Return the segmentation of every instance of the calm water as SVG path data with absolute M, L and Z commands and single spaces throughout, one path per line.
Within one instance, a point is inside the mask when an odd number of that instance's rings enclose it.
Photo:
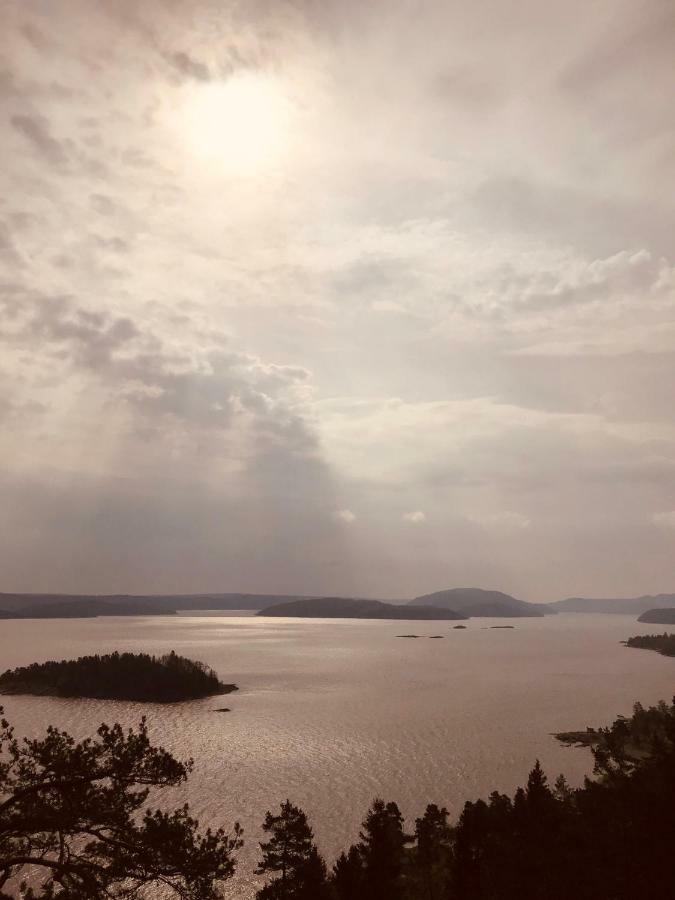
M 0 670 L 25 663 L 119 649 L 163 653 L 171 649 L 213 665 L 223 680 L 237 682 L 240 692 L 225 697 L 171 706 L 7 696 L 2 702 L 19 733 L 36 734 L 51 722 L 84 737 L 103 720 L 132 724 L 147 714 L 152 737 L 182 757 L 194 757 L 196 768 L 186 788 L 171 793 L 170 802 L 188 799 L 202 823 L 227 826 L 239 818 L 248 836 L 237 881 L 228 891 L 229 898 L 251 898 L 255 882 L 252 872 L 258 826 L 266 810 L 289 796 L 310 814 L 320 846 L 330 858 L 356 837 L 360 821 L 375 794 L 396 800 L 411 820 L 432 800 L 446 804 L 455 815 L 465 800 L 484 796 L 493 789 L 512 793 L 538 756 L 551 777 L 564 770 L 571 782 L 578 782 L 592 769 L 589 752 L 559 746 L 550 732 L 607 723 L 619 713 L 628 713 L 636 698 L 648 705 L 675 693 L 675 660 L 623 647 L 619 642 L 632 634 L 651 631 L 628 616 L 560 615 L 543 619 L 515 620 L 516 629 L 492 630 L 487 626 L 505 621 L 472 620 L 465 631 L 453 631 L 451 623 L 273 619 L 193 615 L 177 617 L 102 618 L 89 620 L 9 621 L 0 622 Z M 424 636 L 416 640 L 396 638 L 405 632 Z M 231 713 L 214 712 L 217 706 L 231 707 Z M 444 640 L 428 640 L 431 634 L 444 634 Z

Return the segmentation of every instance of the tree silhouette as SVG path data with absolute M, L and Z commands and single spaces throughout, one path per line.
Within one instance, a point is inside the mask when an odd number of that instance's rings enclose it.
M 364 895 L 364 869 L 362 857 L 357 846 L 353 845 L 346 855 L 343 851 L 336 861 L 333 867 L 331 883 L 339 900 L 358 900 Z
M 422 818 L 416 819 L 415 835 L 416 843 L 414 858 L 414 868 L 420 895 L 431 900 L 436 900 L 447 892 L 447 874 L 451 857 L 452 831 L 448 823 L 448 812 L 445 807 L 440 808 L 435 804 L 429 804 Z
M 278 877 L 271 881 L 257 893 L 258 900 L 320 900 L 328 895 L 327 873 L 325 863 L 319 854 L 313 839 L 313 834 L 304 812 L 288 800 L 281 804 L 279 815 L 275 816 L 268 810 L 262 828 L 270 836 L 268 841 L 261 843 L 262 859 L 257 869 L 258 874 L 278 873 Z
M 170 812 L 148 809 L 141 813 L 151 787 L 175 786 L 186 780 L 193 762 L 181 763 L 165 750 L 150 744 L 144 719 L 137 730 L 124 731 L 120 725 L 101 725 L 95 738 L 78 742 L 65 732 L 49 726 L 45 738 L 19 741 L 4 717 L 0 721 L 0 897 L 4 886 L 31 871 L 31 884 L 24 896 L 53 900 L 104 900 L 142 897 L 150 885 L 166 887 L 185 900 L 214 900 L 219 896 L 218 883 L 230 878 L 234 870 L 233 852 L 242 845 L 241 829 L 236 824 L 230 837 L 222 829 L 200 833 L 187 805 Z
M 398 900 L 402 895 L 402 874 L 404 859 L 404 849 L 407 839 L 403 831 L 403 818 L 396 803 L 392 802 L 386 803 L 378 797 L 373 803 L 364 821 L 360 835 L 361 840 L 358 847 L 363 863 L 365 896 L 372 900 Z

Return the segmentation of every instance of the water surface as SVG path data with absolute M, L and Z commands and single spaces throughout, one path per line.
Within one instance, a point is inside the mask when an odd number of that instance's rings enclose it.
M 228 826 L 238 818 L 248 835 L 237 881 L 228 891 L 230 898 L 251 898 L 258 828 L 266 810 L 288 797 L 308 811 L 322 851 L 331 858 L 356 837 L 361 819 L 375 794 L 398 802 L 410 825 L 430 800 L 443 803 L 457 816 L 464 802 L 495 789 L 511 793 L 523 780 L 537 757 L 552 778 L 562 770 L 574 784 L 590 773 L 592 760 L 588 751 L 561 747 L 550 732 L 608 723 L 619 713 L 629 713 L 634 699 L 650 704 L 675 693 L 675 660 L 620 645 L 629 635 L 651 631 L 630 616 L 569 615 L 511 621 L 515 629 L 491 629 L 505 620 L 471 620 L 466 630 L 454 630 L 451 622 L 408 622 L 280 619 L 201 615 L 73 620 L 0 621 L 0 668 L 117 649 L 161 654 L 171 649 L 212 665 L 224 681 L 238 683 L 240 690 L 224 697 L 168 706 L 102 701 L 28 697 L 3 697 L 6 711 L 20 734 L 39 734 L 50 722 L 85 737 L 102 721 L 116 720 L 130 725 L 146 714 L 152 738 L 182 757 L 194 757 L 196 767 L 187 787 L 170 792 L 171 803 L 188 799 L 203 824 Z M 396 638 L 407 633 L 422 635 L 417 639 Z M 214 712 L 220 705 L 232 708 L 230 713 Z

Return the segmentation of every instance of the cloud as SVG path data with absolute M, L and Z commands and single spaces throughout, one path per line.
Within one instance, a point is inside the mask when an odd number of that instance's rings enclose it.
M 426 522 L 426 514 L 420 510 L 408 512 L 402 515 L 402 519 L 407 522 L 414 524 L 420 524 Z
M 63 144 L 52 137 L 47 119 L 39 115 L 28 115 L 23 114 L 12 116 L 10 121 L 16 130 L 23 134 L 47 161 L 57 166 L 62 166 L 67 163 L 68 157 Z
M 167 55 L 167 60 L 174 69 L 182 75 L 203 82 L 209 81 L 211 76 L 207 66 L 191 57 L 188 53 L 181 51 L 172 53 Z
M 355 513 L 349 509 L 342 509 L 335 511 L 333 515 L 335 519 L 345 523 L 349 524 L 355 521 L 357 517 Z
M 25 514 L 21 529 L 7 519 L 0 563 L 9 578 L 30 588 L 31 578 L 86 591 L 128 570 L 131 591 L 158 585 L 159 573 L 189 589 L 202 574 L 215 589 L 256 588 L 413 595 L 455 583 L 490 582 L 524 596 L 660 590 L 672 573 L 672 531 L 648 526 L 656 509 L 675 510 L 675 424 L 671 402 L 675 374 L 674 145 L 666 84 L 673 66 L 671 17 L 624 0 L 559 4 L 426 4 L 423 17 L 405 0 L 391 0 L 384 22 L 376 6 L 352 1 L 216 4 L 207 17 L 196 0 L 142 4 L 70 0 L 65 11 L 48 4 L 10 3 L 4 27 L 2 91 L 9 129 L 0 172 L 0 340 L 3 490 Z M 217 156 L 203 161 L 191 106 L 206 87 L 243 69 L 268 81 L 292 120 L 282 148 L 241 174 Z M 424 528 L 408 518 L 424 510 Z
M 501 511 L 473 517 L 471 520 L 482 527 L 491 528 L 508 531 L 519 531 L 529 528 L 531 524 L 530 519 L 523 514 L 511 511 Z
M 654 513 L 652 517 L 652 520 L 657 526 L 667 528 L 675 528 L 675 510 L 673 511 L 669 511 Z

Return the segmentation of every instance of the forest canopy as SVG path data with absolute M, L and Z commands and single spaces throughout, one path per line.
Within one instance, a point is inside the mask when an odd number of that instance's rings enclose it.
M 0 677 L 0 694 L 28 694 L 167 703 L 227 693 L 236 690 L 236 685 L 222 683 L 215 671 L 204 664 L 178 655 L 173 651 L 159 658 L 148 654 L 116 653 L 80 657 L 75 660 L 49 661 L 5 671 Z
M 675 656 L 675 634 L 664 633 L 660 635 L 648 635 L 631 637 L 626 642 L 626 646 L 641 649 L 649 649 L 654 650 L 665 656 Z

